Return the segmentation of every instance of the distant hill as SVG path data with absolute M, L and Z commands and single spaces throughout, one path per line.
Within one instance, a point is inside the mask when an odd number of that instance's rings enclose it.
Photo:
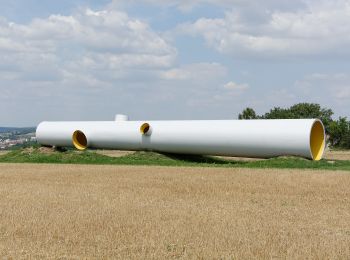
M 36 128 L 34 127 L 25 127 L 21 128 L 11 127 L 0 127 L 0 133 L 13 132 L 17 132 L 15 133 L 21 134 L 32 133 L 36 131 Z

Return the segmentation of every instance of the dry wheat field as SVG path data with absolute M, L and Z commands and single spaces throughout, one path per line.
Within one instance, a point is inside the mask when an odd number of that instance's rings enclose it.
M 18 259 L 22 258 L 39 259 L 170 259 L 283 259 L 287 258 L 310 259 L 350 259 L 350 172 L 291 170 L 263 170 L 241 169 L 110 166 L 0 164 L 0 257 Z

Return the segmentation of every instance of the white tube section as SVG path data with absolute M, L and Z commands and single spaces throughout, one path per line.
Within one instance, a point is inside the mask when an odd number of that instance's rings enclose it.
M 128 121 L 129 119 L 130 118 L 126 115 L 121 114 L 117 114 L 115 117 L 115 121 Z
M 89 147 L 93 148 L 127 150 L 151 150 L 161 152 L 191 154 L 214 155 L 266 158 L 288 155 L 299 156 L 315 160 L 321 160 L 325 147 L 325 134 L 324 127 L 321 121 L 317 119 L 287 119 L 283 120 L 210 120 L 188 121 L 115 121 L 83 122 L 43 122 L 39 124 L 36 134 L 38 142 L 43 145 L 54 146 L 75 147 L 81 151 Z

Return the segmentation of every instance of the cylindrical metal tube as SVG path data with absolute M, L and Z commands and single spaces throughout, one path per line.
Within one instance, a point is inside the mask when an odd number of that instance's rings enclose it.
M 188 121 L 122 121 L 100 122 L 42 122 L 37 129 L 37 140 L 41 145 L 64 146 L 74 146 L 79 149 L 86 147 L 126 150 L 149 150 L 173 153 L 217 155 L 266 158 L 287 155 L 293 155 L 318 160 L 322 158 L 325 146 L 325 134 L 322 122 L 317 119 L 288 119 L 284 120 L 210 120 Z M 79 144 L 72 134 L 81 132 L 86 138 L 86 143 L 81 136 L 83 144 Z

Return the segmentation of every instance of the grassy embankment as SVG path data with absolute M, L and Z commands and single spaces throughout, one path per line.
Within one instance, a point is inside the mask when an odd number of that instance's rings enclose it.
M 43 153 L 39 148 L 29 149 L 12 151 L 0 156 L 0 163 L 43 163 L 76 164 L 119 165 L 148 165 L 171 166 L 198 166 L 205 167 L 260 168 L 283 168 L 306 169 L 346 170 L 350 171 L 350 161 L 324 160 L 316 162 L 300 158 L 290 157 L 282 157 L 265 160 L 245 161 L 226 159 L 208 156 L 188 155 L 162 154 L 151 152 L 137 152 L 119 157 L 112 157 L 100 154 L 95 151 L 86 151 L 82 152 L 72 151 L 59 152 L 55 151 L 47 153 Z

